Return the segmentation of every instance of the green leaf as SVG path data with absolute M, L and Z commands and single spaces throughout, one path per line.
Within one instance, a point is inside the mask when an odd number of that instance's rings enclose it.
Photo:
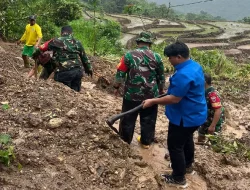
M 21 171 L 23 167 L 18 161 L 18 171 Z
M 238 149 L 238 146 L 236 141 L 234 141 L 233 145 L 236 150 Z
M 1 134 L 0 137 L 0 143 L 3 144 L 7 144 L 9 141 L 10 143 L 10 139 L 11 141 L 10 135 L 6 134 Z
M 2 107 L 3 110 L 7 110 L 11 107 L 7 104 L 3 104 Z

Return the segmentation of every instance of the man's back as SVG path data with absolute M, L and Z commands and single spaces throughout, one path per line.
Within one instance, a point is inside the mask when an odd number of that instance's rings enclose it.
M 162 60 L 158 54 L 153 52 L 146 47 L 143 47 L 129 52 L 125 54 L 124 59 L 125 64 L 128 68 L 127 74 L 127 78 L 125 84 L 125 99 L 130 100 L 136 101 L 140 101 L 158 96 L 159 92 L 158 87 L 159 83 L 164 83 L 165 78 L 163 73 L 164 71 Z
M 53 57 L 56 63 L 59 64 L 60 67 L 67 68 L 78 66 L 81 66 L 82 64 L 80 60 L 79 55 L 80 54 L 82 50 L 82 46 L 80 42 L 76 40 L 70 35 L 68 36 L 63 36 L 52 40 L 49 44 L 49 50 L 51 50 L 54 52 L 54 56 Z

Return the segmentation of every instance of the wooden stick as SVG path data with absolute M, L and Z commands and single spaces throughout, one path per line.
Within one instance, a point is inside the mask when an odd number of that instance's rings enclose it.
M 18 74 L 21 74 L 19 72 L 13 63 L 7 58 L 6 58 L 8 61 L 13 67 Z

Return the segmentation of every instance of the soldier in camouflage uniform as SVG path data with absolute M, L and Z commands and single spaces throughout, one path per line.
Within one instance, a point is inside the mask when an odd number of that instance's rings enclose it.
M 66 26 L 61 28 L 61 37 L 53 39 L 44 44 L 42 48 L 38 49 L 37 51 L 53 51 L 52 61 L 56 66 L 55 71 L 54 80 L 62 83 L 68 86 L 74 90 L 79 92 L 81 88 L 81 80 L 83 76 L 83 69 L 84 67 L 85 73 L 92 76 L 92 68 L 90 63 L 86 55 L 83 47 L 81 43 L 72 37 L 73 30 L 70 26 Z
M 163 63 L 160 55 L 150 50 L 150 47 L 152 43 L 151 38 L 151 32 L 142 32 L 139 37 L 136 41 L 138 46 L 138 48 L 132 51 L 127 52 L 121 59 L 120 63 L 117 67 L 116 82 L 114 86 L 116 93 L 122 83 L 125 79 L 125 84 L 123 101 L 122 112 L 125 112 L 141 104 L 145 99 L 157 97 L 160 94 L 164 93 L 165 80 Z M 157 116 L 158 107 L 157 105 L 126 116 L 122 120 L 121 118 L 119 129 L 120 135 L 124 141 L 130 144 L 132 140 L 136 121 L 138 115 L 140 112 L 141 138 L 138 139 L 144 148 L 149 148 L 149 145 L 153 142 L 155 133 L 155 127 Z
M 221 99 L 218 92 L 213 86 L 211 86 L 212 79 L 210 75 L 209 74 L 205 74 L 205 89 L 206 87 L 205 94 L 207 103 L 208 113 L 207 121 L 199 128 L 198 133 L 199 134 L 198 139 L 198 143 L 201 143 L 205 141 L 205 135 L 208 134 L 214 134 L 214 132 L 218 132 L 217 133 L 221 132 L 222 125 L 224 122 L 224 107 L 222 106 Z

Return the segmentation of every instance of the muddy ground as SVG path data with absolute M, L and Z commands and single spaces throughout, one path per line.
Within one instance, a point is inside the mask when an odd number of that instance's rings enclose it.
M 22 62 L 20 58 L 20 48 L 12 44 L 0 43 L 0 102 L 9 102 L 10 109 L 6 110 L 0 110 L 0 131 L 11 135 L 15 148 L 17 160 L 8 168 L 0 164 L 0 189 L 8 190 L 21 189 L 95 189 L 132 189 L 173 189 L 164 184 L 159 178 L 159 174 L 171 170 L 168 166 L 168 162 L 163 158 L 166 151 L 167 120 L 163 114 L 164 108 L 160 108 L 159 116 L 157 122 L 156 136 L 159 142 L 154 144 L 149 150 L 142 150 L 135 139 L 130 146 L 121 141 L 106 125 L 105 121 L 108 117 L 121 112 L 121 97 L 115 98 L 112 93 L 112 81 L 115 70 L 114 61 L 109 61 L 95 57 L 91 58 L 95 68 L 95 75 L 93 79 L 87 77 L 84 79 L 82 92 L 77 93 L 61 84 L 51 81 L 42 81 L 26 78 L 28 70 L 22 69 Z M 226 156 L 212 152 L 207 147 L 197 146 L 195 167 L 199 174 L 192 176 L 187 176 L 190 190 L 210 189 L 241 190 L 247 190 L 250 186 L 250 164 L 242 160 L 236 163 L 230 161 L 231 157 Z M 236 95 L 226 88 L 221 89 L 223 93 L 223 98 L 228 109 L 227 115 L 228 119 L 225 133 L 234 133 L 240 139 L 243 133 L 247 134 L 250 121 L 249 86 L 245 86 L 243 92 Z M 22 163 L 22 170 L 18 171 L 16 162 Z M 137 126 L 135 137 L 141 132 Z M 249 140 L 249 134 L 245 141 Z M 225 157 L 229 160 L 225 163 Z M 229 83 L 224 86 L 232 85 Z

